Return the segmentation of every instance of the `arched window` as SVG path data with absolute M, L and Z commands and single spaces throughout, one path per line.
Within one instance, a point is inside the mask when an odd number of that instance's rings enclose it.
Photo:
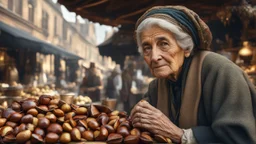
M 29 15 L 28 13 L 29 18 L 28 16 L 30 22 L 34 23 L 34 17 L 35 5 L 35 1 L 33 0 L 28 0 L 28 11 Z

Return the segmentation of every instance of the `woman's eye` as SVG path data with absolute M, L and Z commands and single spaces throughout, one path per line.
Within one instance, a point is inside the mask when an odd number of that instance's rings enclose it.
M 151 49 L 150 47 L 144 47 L 143 50 L 143 52 L 145 55 L 150 53 Z
M 161 42 L 160 45 L 163 46 L 168 46 L 168 43 L 166 42 Z

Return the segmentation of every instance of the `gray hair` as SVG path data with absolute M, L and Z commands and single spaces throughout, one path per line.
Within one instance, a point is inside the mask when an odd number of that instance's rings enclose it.
M 145 20 L 141 22 L 137 28 L 136 33 L 137 44 L 138 44 L 139 49 L 140 53 L 142 49 L 141 46 L 141 41 L 140 36 L 141 32 L 147 28 L 149 28 L 155 25 L 160 27 L 161 28 L 165 29 L 171 32 L 177 41 L 178 44 L 182 49 L 192 51 L 194 47 L 194 43 L 191 36 L 185 32 L 178 26 L 171 23 L 163 19 L 158 18 L 154 18 L 150 17 L 151 18 L 146 18 Z

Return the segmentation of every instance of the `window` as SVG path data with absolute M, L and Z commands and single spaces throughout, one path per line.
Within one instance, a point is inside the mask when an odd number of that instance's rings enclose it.
M 29 0 L 28 3 L 28 7 L 29 17 L 29 21 L 33 23 L 34 21 L 34 5 L 32 1 L 33 0 Z
M 72 43 L 72 35 L 70 35 L 69 39 L 71 40 L 69 41 L 71 45 Z
M 42 15 L 42 28 L 44 31 L 45 36 L 47 34 L 48 36 L 48 22 L 49 16 L 47 12 L 43 10 Z
M 68 32 L 67 28 L 67 24 L 64 20 L 63 25 L 63 39 L 66 40 L 67 40 L 67 30 Z
M 58 35 L 57 32 L 57 16 L 55 16 L 54 19 L 54 35 L 57 36 Z
M 13 4 L 13 0 L 8 0 L 8 8 L 9 10 L 13 10 L 14 5 Z
M 23 4 L 23 0 L 15 0 L 15 12 L 20 15 L 22 16 L 22 10 Z

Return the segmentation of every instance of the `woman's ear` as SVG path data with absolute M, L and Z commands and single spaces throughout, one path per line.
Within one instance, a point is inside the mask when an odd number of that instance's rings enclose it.
M 186 58 L 190 56 L 191 52 L 190 50 L 185 50 L 184 54 Z

